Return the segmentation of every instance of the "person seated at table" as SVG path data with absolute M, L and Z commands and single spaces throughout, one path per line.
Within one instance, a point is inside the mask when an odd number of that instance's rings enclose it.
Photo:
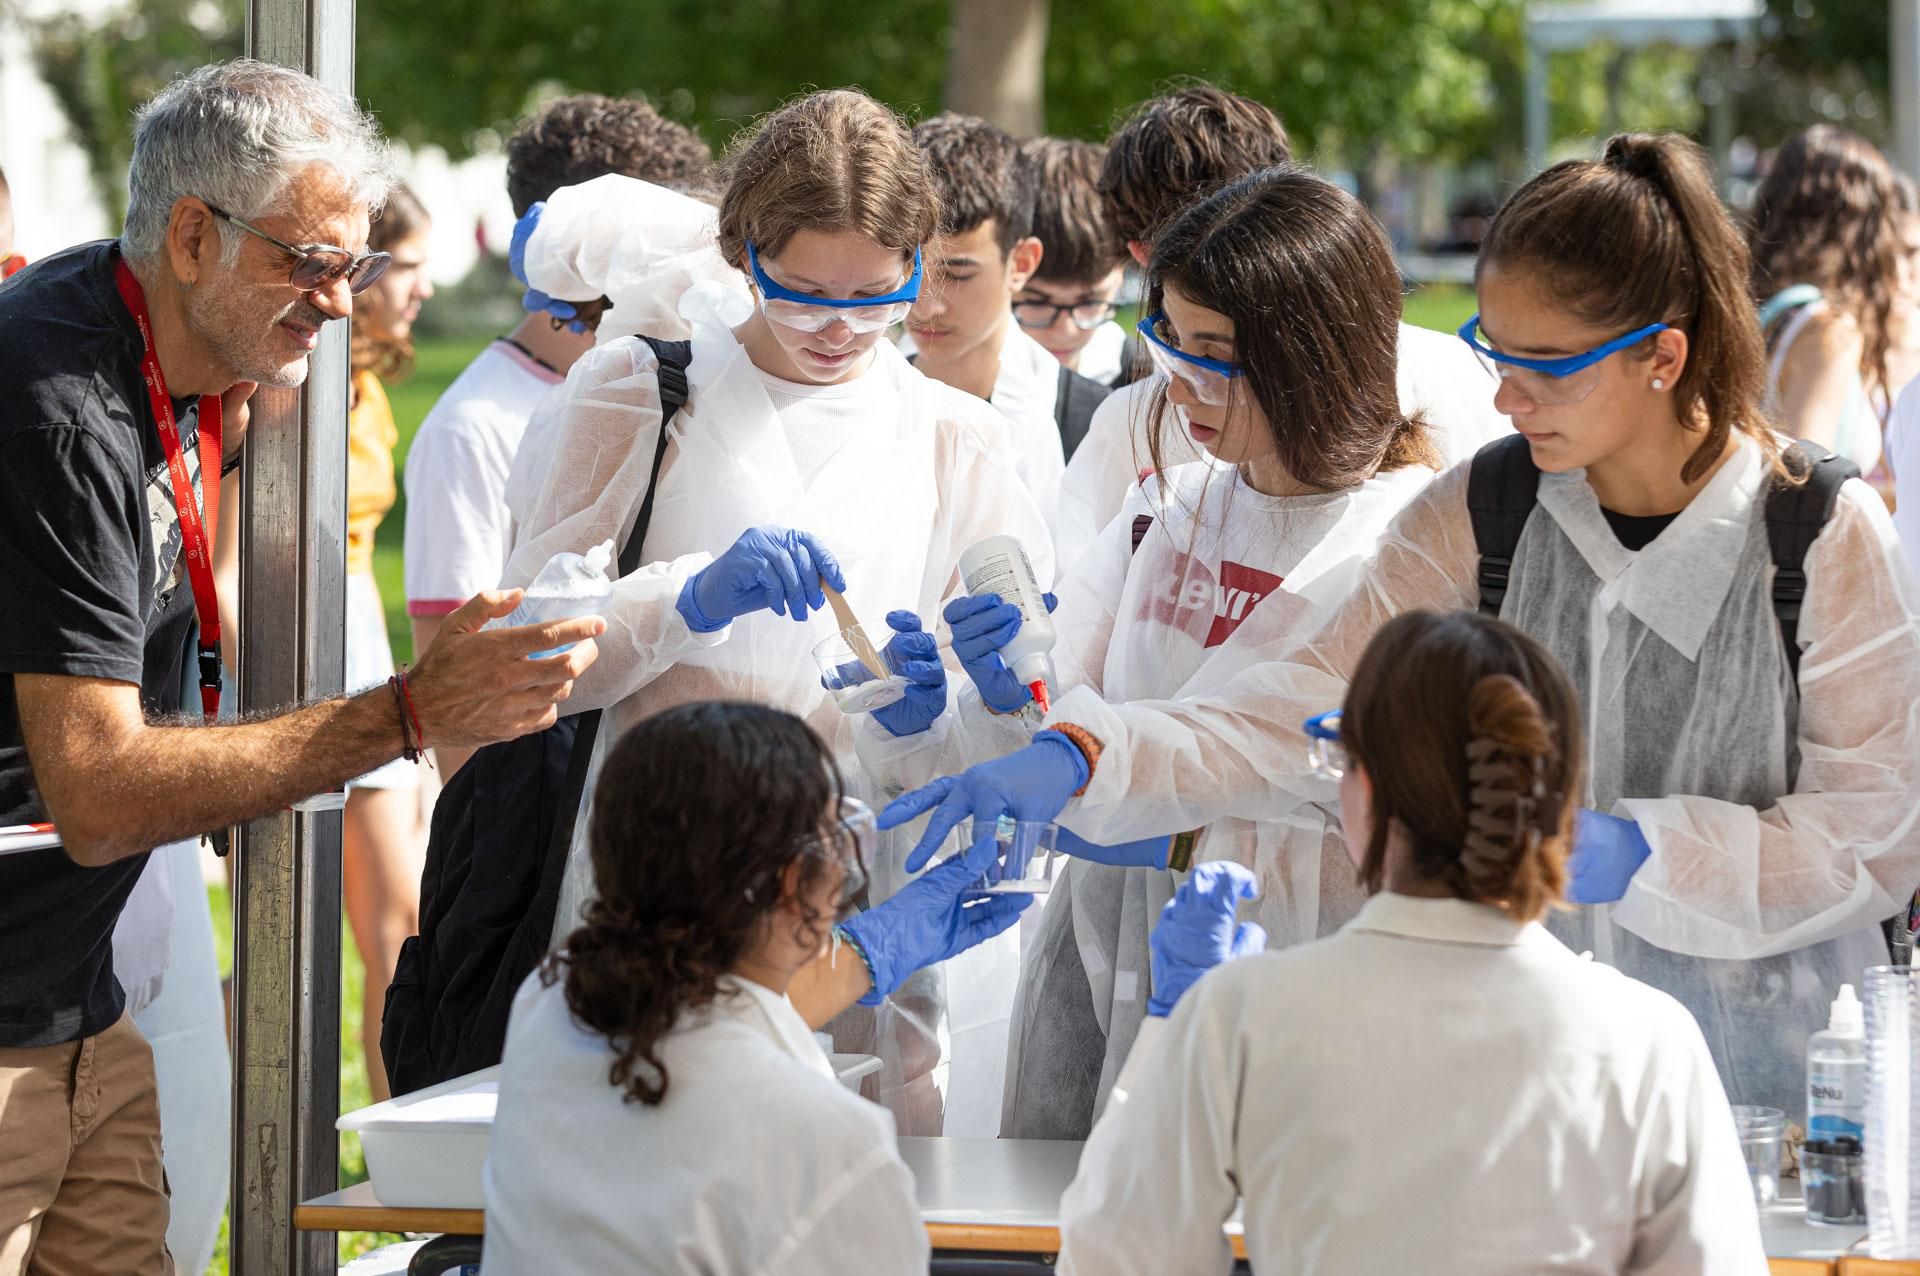
M 1345 842 L 1371 898 L 1351 924 L 1327 939 L 1236 961 L 1201 980 L 1201 972 L 1259 944 L 1234 911 L 1254 881 L 1236 862 L 1204 863 L 1166 907 L 1153 937 L 1153 999 L 1148 1020 L 1061 1205 L 1060 1273 L 1226 1272 L 1232 1261 L 1223 1226 L 1243 1197 L 1247 1252 L 1255 1272 L 1586 1273 L 1764 1273 L 1756 1211 L 1729 1104 L 1698 1025 L 1675 999 L 1564 948 L 1539 921 L 1563 900 L 1572 817 L 1584 785 L 1578 702 L 1567 677 L 1541 645 L 1504 623 L 1472 613 L 1410 612 L 1385 624 L 1362 656 L 1341 712 L 1309 723 L 1320 770 L 1337 778 Z
M 827 746 L 795 715 L 760 705 L 701 701 L 673 708 L 639 723 L 611 750 L 591 809 L 590 850 L 597 892 L 580 927 L 519 992 L 510 1019 L 485 1179 L 487 1276 L 561 1272 L 926 1273 L 930 1248 L 889 1112 L 843 1088 L 810 1031 L 856 1001 L 876 1005 L 912 972 L 1008 929 L 1032 896 L 980 896 L 968 889 L 992 863 L 994 848 L 954 858 L 861 913 L 872 853 L 873 813 L 847 797 Z

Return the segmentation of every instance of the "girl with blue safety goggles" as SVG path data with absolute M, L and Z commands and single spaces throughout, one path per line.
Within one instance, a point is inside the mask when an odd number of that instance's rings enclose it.
M 818 333 L 836 323 L 845 323 L 856 335 L 882 331 L 902 321 L 919 295 L 923 272 L 921 252 L 916 247 L 910 274 L 898 288 L 883 295 L 830 298 L 791 289 L 777 282 L 760 263 L 756 246 L 750 240 L 746 246 L 750 273 L 755 285 L 759 306 L 769 321 L 803 332 Z
M 1529 401 L 1540 406 L 1566 406 L 1580 403 L 1590 396 L 1602 377 L 1599 365 L 1613 355 L 1632 348 L 1670 327 L 1662 321 L 1645 325 L 1584 352 L 1556 358 L 1523 357 L 1502 352 L 1481 339 L 1480 326 L 1481 316 L 1477 313 L 1457 330 L 1461 339 L 1494 364 L 1500 378 Z
M 1140 320 L 1136 326 L 1156 369 L 1169 378 L 1179 378 L 1200 402 L 1212 406 L 1225 407 L 1231 402 L 1233 383 L 1244 376 L 1244 365 L 1237 363 L 1204 357 L 1184 352 L 1163 311 L 1158 311 Z

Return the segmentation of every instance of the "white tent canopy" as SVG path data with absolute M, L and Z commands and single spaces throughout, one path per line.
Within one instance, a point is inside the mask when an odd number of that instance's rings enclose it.
M 1527 68 L 1525 126 L 1528 161 L 1535 169 L 1545 163 L 1552 139 L 1548 95 L 1548 59 L 1553 52 L 1603 43 L 1630 50 L 1658 44 L 1712 52 L 1755 37 L 1765 11 L 1764 0 L 1570 0 L 1566 3 L 1530 4 L 1526 17 Z M 1715 151 L 1722 159 L 1729 134 L 1726 94 L 1721 93 L 1710 106 Z

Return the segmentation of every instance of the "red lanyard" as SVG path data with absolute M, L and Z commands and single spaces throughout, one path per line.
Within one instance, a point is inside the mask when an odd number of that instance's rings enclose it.
M 123 259 L 116 261 L 116 281 L 121 297 L 140 330 L 143 343 L 141 369 L 171 479 L 189 578 L 199 624 L 199 672 L 203 712 L 208 723 L 217 719 L 220 699 L 220 622 L 208 527 L 217 528 L 222 462 L 222 401 L 218 395 L 205 395 L 199 401 L 198 418 L 204 517 L 195 496 L 172 403 L 153 343 L 149 317 L 141 286 Z

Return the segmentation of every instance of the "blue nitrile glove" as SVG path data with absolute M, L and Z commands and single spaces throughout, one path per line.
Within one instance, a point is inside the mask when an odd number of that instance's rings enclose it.
M 880 830 L 896 827 L 931 809 L 934 815 L 904 865 L 908 872 L 919 872 L 955 826 L 971 816 L 977 824 L 973 852 L 998 848 L 993 836 L 998 816 L 1009 815 L 1020 821 L 1050 822 L 1090 777 L 1090 769 L 1080 749 L 1059 732 L 1041 731 L 1027 747 L 907 793 L 889 804 L 877 819 Z
M 528 283 L 525 261 L 525 255 L 528 244 L 544 212 L 545 201 L 535 201 L 516 222 L 511 233 L 508 257 L 509 268 L 514 278 L 524 285 Z
M 544 211 L 545 201 L 536 201 L 515 223 L 510 240 L 508 262 L 511 273 L 521 284 L 528 284 L 525 262 L 526 249 Z M 577 319 L 578 309 L 571 303 L 557 299 L 529 285 L 522 302 L 524 309 L 531 313 L 546 312 L 567 323 L 572 331 L 583 333 L 587 330 L 585 324 Z
M 1164 870 L 1168 864 L 1171 837 L 1163 836 L 1119 844 L 1107 845 L 1091 843 L 1061 826 L 1057 831 L 1056 848 L 1059 852 L 1100 864 L 1117 867 L 1144 867 Z
M 923 630 L 920 619 L 914 612 L 901 610 L 887 613 L 886 622 L 896 633 L 879 654 L 890 672 L 908 679 L 904 697 L 895 703 L 873 711 L 872 716 L 893 736 L 902 737 L 925 732 L 944 712 L 947 700 L 947 680 L 934 637 Z
M 1164 907 L 1150 936 L 1152 992 L 1148 1002 L 1148 1015 L 1162 1017 L 1169 1015 L 1182 995 L 1209 970 L 1229 960 L 1265 950 L 1267 934 L 1256 922 L 1235 923 L 1239 900 L 1258 898 L 1258 888 L 1252 872 L 1233 861 L 1210 861 L 1197 866 Z
M 1570 858 L 1570 880 L 1566 897 L 1575 904 L 1602 904 L 1621 900 L 1632 878 L 1650 855 L 1650 847 L 1636 822 L 1582 807 L 1576 813 L 1573 847 Z
M 821 580 L 844 592 L 845 581 L 836 559 L 809 533 L 771 526 L 748 529 L 722 555 L 686 582 L 676 606 L 692 631 L 704 633 L 720 629 L 735 617 L 764 609 L 805 622 L 809 607 L 818 612 L 826 607 Z
M 981 695 L 982 702 L 998 713 L 1015 713 L 1032 698 L 1030 690 L 1008 668 L 999 652 L 1017 635 L 1023 622 L 1020 610 L 996 594 L 958 597 L 946 605 L 942 616 L 953 632 L 953 651 Z M 1057 605 L 1053 594 L 1042 595 L 1050 613 Z
M 876 1006 L 917 970 L 952 957 L 1008 929 L 1033 900 L 1030 894 L 989 894 L 972 889 L 974 883 L 996 861 L 998 845 L 990 841 L 983 847 L 973 847 L 915 880 L 886 901 L 847 920 L 838 928 L 860 946 L 874 977 L 874 988 L 859 1000 L 863 1005 Z

